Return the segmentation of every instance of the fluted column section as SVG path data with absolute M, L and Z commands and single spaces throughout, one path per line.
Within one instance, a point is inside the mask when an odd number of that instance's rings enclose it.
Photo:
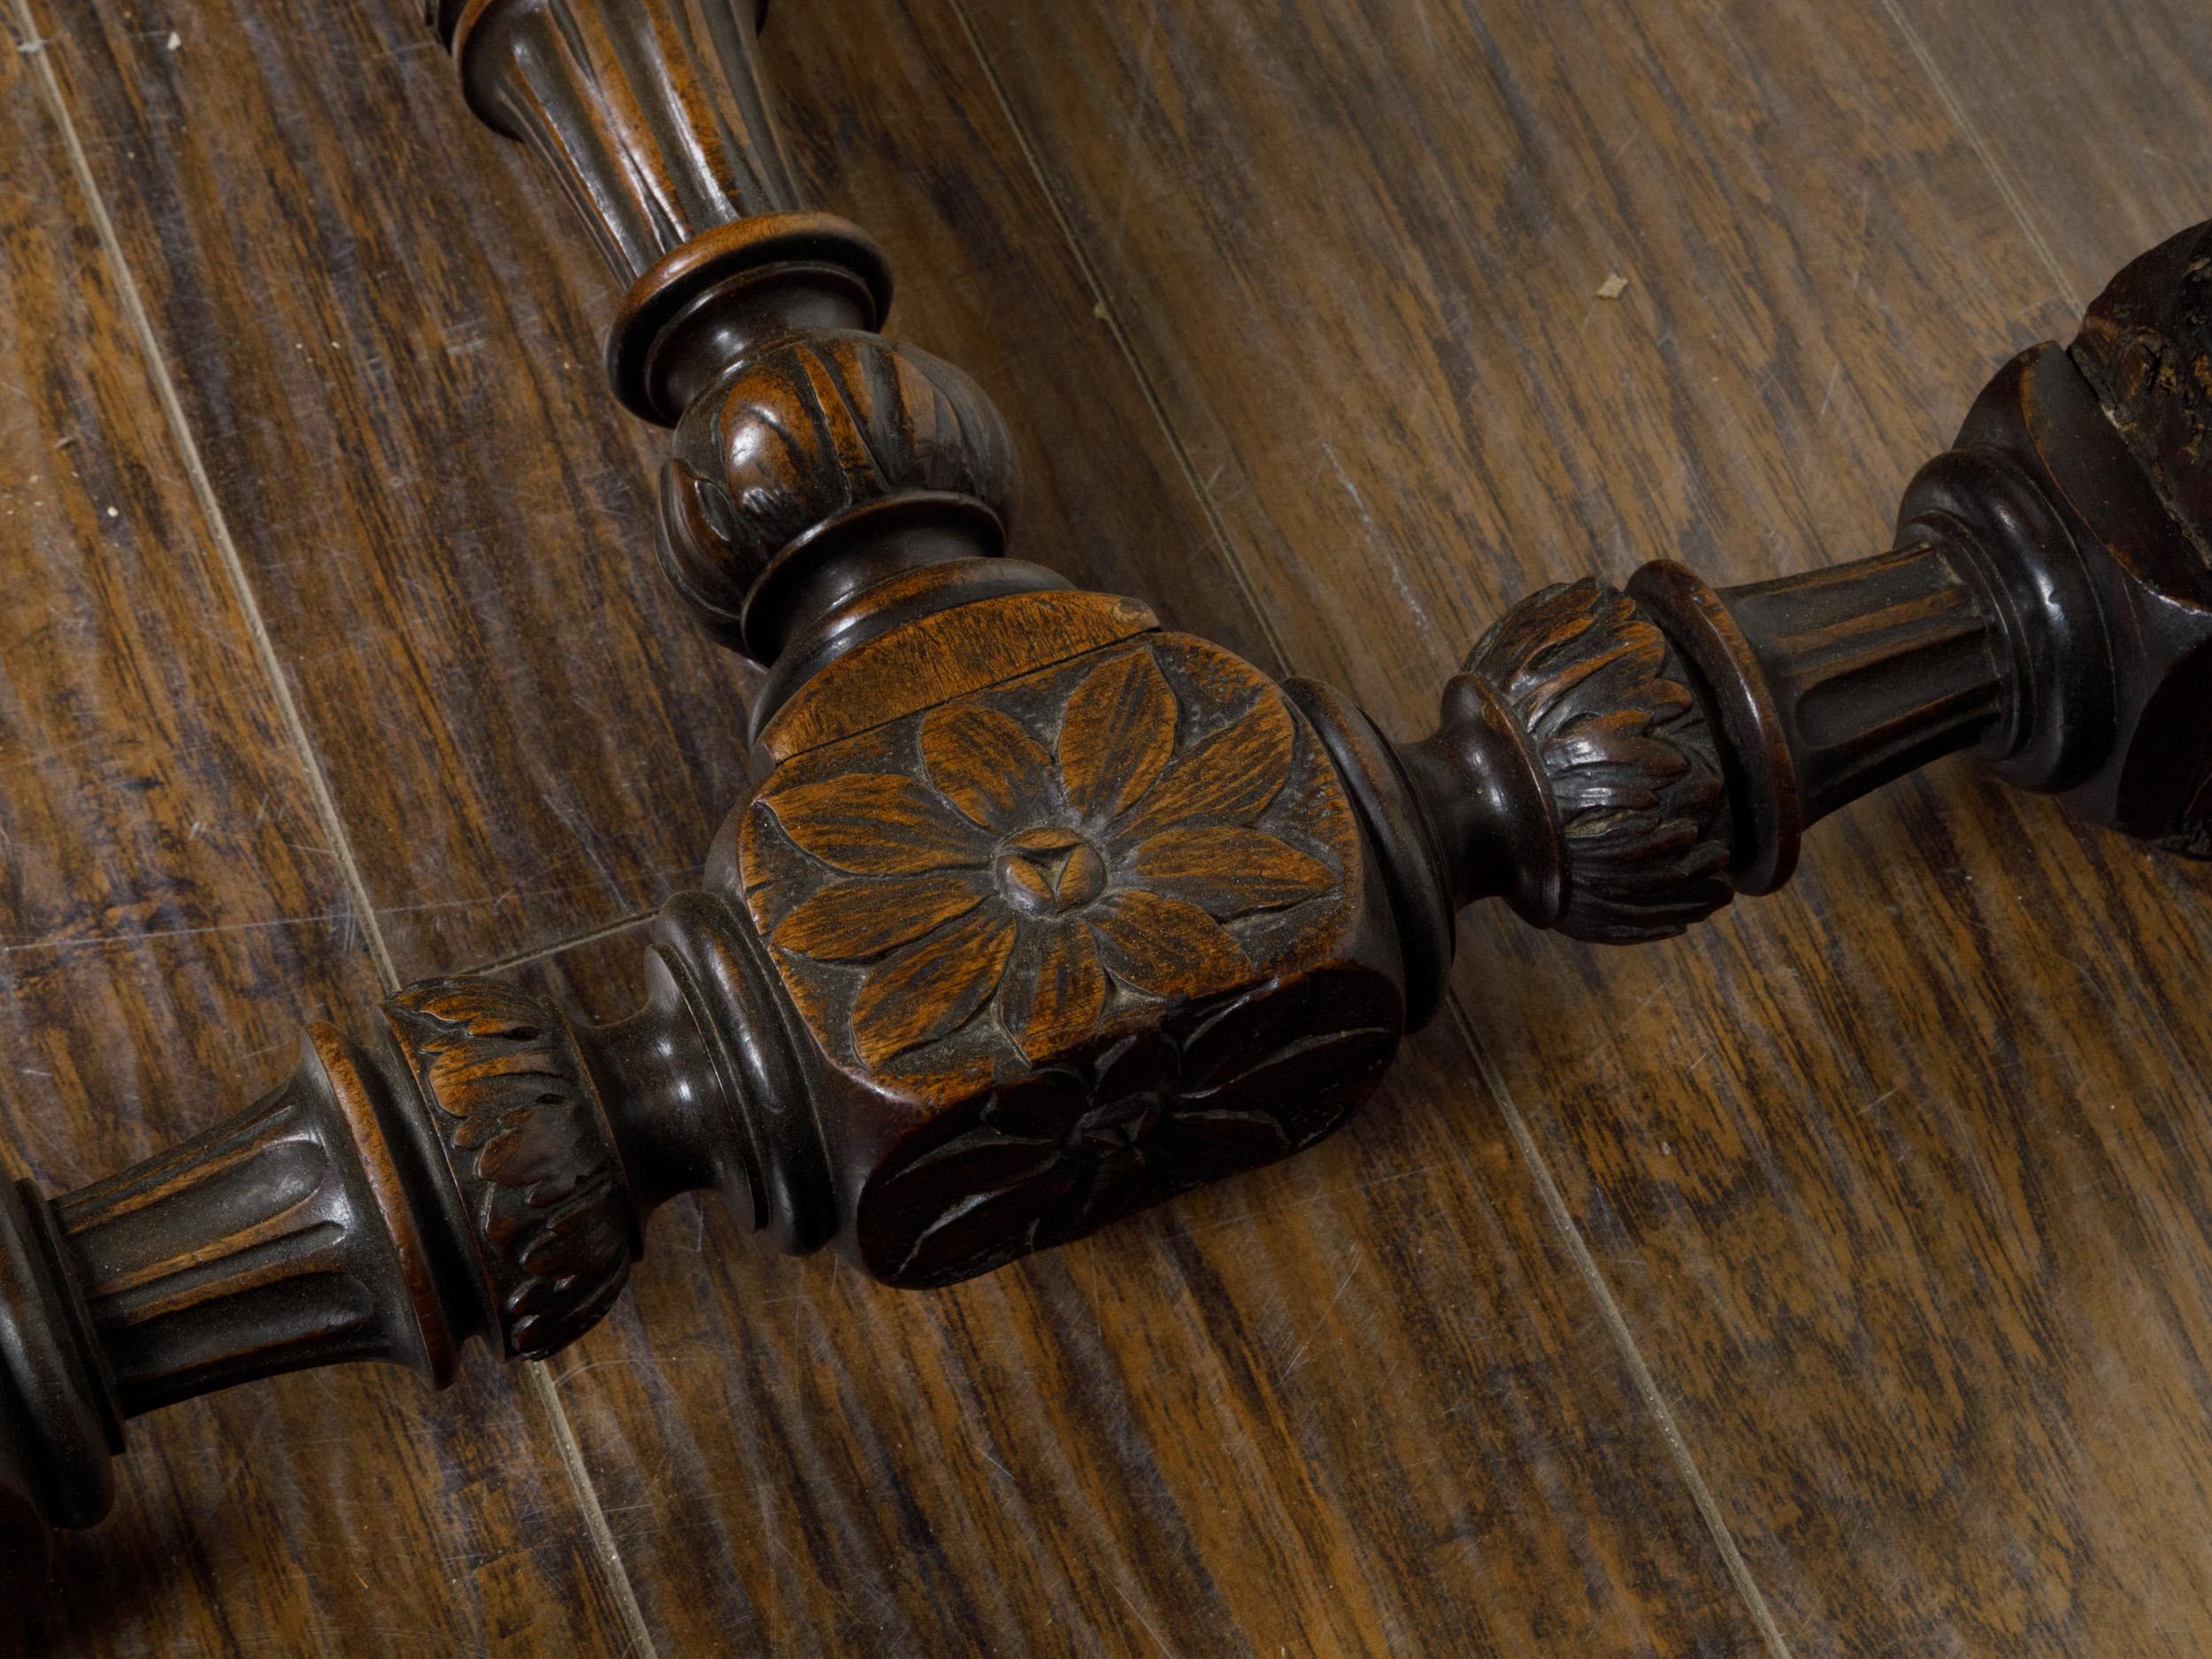
M 428 1256 L 400 1190 L 403 1169 L 362 1069 L 331 1030 L 312 1031 L 296 1071 L 252 1106 L 164 1154 L 60 1198 L 53 1210 L 124 1416 L 269 1374 L 351 1360 L 388 1359 L 442 1383 L 451 1371 L 454 1341 L 432 1287 Z
M 449 37 L 462 68 L 465 95 L 480 119 L 543 156 L 613 269 L 634 282 L 665 255 L 700 234 L 736 219 L 798 211 L 802 200 L 772 120 L 757 68 L 756 0 L 688 0 L 643 9 L 616 0 L 475 0 L 455 17 Z
M 1989 597 L 1935 547 L 1921 543 L 1830 569 L 1724 590 L 1722 596 L 1765 678 L 1790 746 L 1802 822 L 1807 826 L 1850 802 L 1942 755 L 1976 745 L 1997 725 L 2004 710 L 2003 636 Z

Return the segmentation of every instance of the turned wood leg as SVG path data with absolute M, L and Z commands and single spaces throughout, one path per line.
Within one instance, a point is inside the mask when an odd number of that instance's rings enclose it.
M 1453 912 L 1478 898 L 1503 897 L 1525 920 L 1588 940 L 1624 944 L 1672 935 L 1741 895 L 1770 894 L 1789 879 L 1807 827 L 1859 796 L 1943 756 L 1967 749 L 2017 787 L 2059 794 L 2085 816 L 2189 857 L 2212 856 L 2212 465 L 2199 454 L 2212 394 L 2212 319 L 2203 306 L 2212 232 L 2193 228 L 2129 265 L 2097 300 L 2071 348 L 2041 344 L 2006 365 L 1975 403 L 1953 448 L 1925 465 L 1905 493 L 1892 550 L 1837 567 L 1721 591 L 1671 560 L 1645 565 L 1622 592 L 1586 580 L 1532 595 L 1489 631 L 1444 692 L 1440 728 L 1420 742 L 1395 746 L 1328 687 L 1295 680 L 1288 687 L 1330 747 L 1382 859 L 1417 1018 L 1432 1007 L 1450 958 Z
M 751 727 L 758 784 L 726 820 L 698 892 L 672 902 L 654 930 L 647 1006 L 614 1025 L 584 1025 L 495 980 L 432 981 L 404 989 L 349 1033 L 313 1027 L 295 1072 L 251 1107 L 174 1150 L 71 1193 L 0 1192 L 0 1538 L 29 1576 L 45 1528 L 98 1519 L 126 1419 L 189 1396 L 301 1366 L 380 1358 L 442 1382 L 470 1338 L 518 1359 L 549 1355 L 591 1326 L 619 1293 L 653 1208 L 679 1192 L 717 1187 L 782 1251 L 834 1245 L 889 1285 L 941 1286 L 1082 1235 L 1142 1205 L 1304 1148 L 1345 1120 L 1442 994 L 1459 907 L 1499 896 L 1530 923 L 1610 943 L 1659 938 L 1787 879 L 1811 824 L 1881 783 L 1958 750 L 2113 827 L 2195 856 L 2212 851 L 2212 458 L 2200 454 L 2212 378 L 2212 227 L 2185 233 L 2119 275 L 2070 347 L 2039 346 L 2003 368 L 1906 495 L 1891 549 L 1840 568 L 1723 591 L 1663 561 L 1617 590 L 1586 580 L 1535 594 L 1489 631 L 1445 689 L 1436 732 L 1398 743 L 1325 686 L 1273 682 L 1226 651 L 1008 554 L 1014 452 L 990 399 L 959 369 L 882 337 L 889 266 L 864 233 L 799 201 L 759 87 L 749 0 L 450 0 L 432 9 L 476 112 L 541 154 L 628 289 L 607 341 L 614 395 L 674 434 L 662 486 L 662 563 L 704 628 L 767 671 Z

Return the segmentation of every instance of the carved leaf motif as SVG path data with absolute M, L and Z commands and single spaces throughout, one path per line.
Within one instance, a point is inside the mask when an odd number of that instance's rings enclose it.
M 1056 1145 L 1048 1144 L 1058 1133 L 1061 1119 L 1056 1116 L 1049 1126 L 1034 1133 L 973 1133 L 956 1139 L 914 1161 L 902 1171 L 902 1179 L 927 1182 L 949 1191 L 965 1193 L 990 1192 L 1026 1184 L 1046 1173 L 1060 1155 Z
M 991 401 L 963 371 L 912 346 L 857 333 L 816 334 L 771 345 L 749 357 L 716 408 L 710 442 L 681 457 L 691 472 L 717 480 L 726 511 L 680 518 L 683 561 L 703 574 L 715 609 L 732 617 L 741 611 L 748 587 L 788 543 L 815 524 L 860 503 L 912 490 L 967 495 L 1002 512 L 1010 494 L 1014 463 L 1010 441 Z
M 1032 927 L 1025 934 L 1010 960 L 1000 987 L 998 1012 L 1010 1036 L 1032 1061 L 1062 1050 L 1094 1030 L 1104 1009 L 1110 988 L 1091 931 L 1082 926 Z
M 1071 695 L 1065 706 L 1058 743 L 1059 760 L 1071 807 L 1079 817 L 1106 818 L 1122 811 L 1150 787 L 1173 753 L 1179 716 L 1174 696 L 1149 652 L 1118 657 L 1092 672 Z
M 972 706 L 933 711 L 923 723 L 919 746 L 933 784 L 979 827 L 1002 833 L 1017 833 L 1047 805 L 1034 793 L 1048 786 L 1054 766 L 1050 757 L 1031 734 L 1008 715 L 988 707 Z
M 866 1064 L 876 1068 L 907 1050 L 947 1035 L 972 1018 L 995 987 L 1016 940 L 1016 926 L 1010 916 L 988 910 L 937 931 L 912 949 L 871 972 L 856 998 L 852 1018 L 856 1047 Z
M 1118 832 L 1123 840 L 1132 843 L 1194 820 L 1249 821 L 1265 809 L 1288 780 L 1294 733 L 1287 707 L 1277 695 L 1263 695 L 1242 718 L 1198 744 L 1174 761 Z
M 614 1155 L 575 1054 L 552 1010 L 495 980 L 427 981 L 404 989 L 384 1005 L 388 1028 L 435 1110 L 432 1119 L 446 1147 L 448 1164 L 476 1228 L 476 1244 L 498 1299 L 507 1350 L 520 1357 L 542 1357 L 576 1339 L 604 1312 L 626 1282 L 630 1256 L 628 1210 Z
M 1164 1028 L 1122 1039 L 1082 1060 L 1043 1068 L 990 1094 L 961 1133 L 880 1175 L 864 1197 L 863 1248 L 873 1268 L 895 1284 L 940 1285 L 981 1273 L 1033 1248 L 1066 1241 L 1161 1197 L 1286 1156 L 1340 1122 L 1390 1062 L 1403 1009 L 1389 982 L 1357 969 L 1309 979 L 1271 982 Z
M 1477 645 L 1465 672 L 1488 683 L 1516 714 L 1548 780 L 1568 856 L 1569 897 L 1560 929 L 1579 938 L 1622 942 L 1670 936 L 1728 903 L 1729 816 L 1720 767 L 1705 717 L 1665 636 L 1625 595 L 1586 580 L 1546 588 L 1514 607 Z
M 972 826 L 949 810 L 941 795 L 918 780 L 893 773 L 855 773 L 819 783 L 794 786 L 769 796 L 767 803 L 791 839 L 803 849 L 836 868 L 857 874 L 913 875 L 981 861 L 989 846 Z
M 1040 1173 L 1025 1182 L 969 1194 L 938 1215 L 916 1240 L 910 1259 L 942 1257 L 956 1261 L 1010 1250 L 1004 1260 L 1038 1247 L 1040 1227 L 1076 1187 L 1079 1173 L 1057 1158 L 1047 1158 Z
M 1280 1122 L 1263 1111 L 1191 1111 L 1176 1116 L 1163 1132 L 1163 1149 L 1178 1172 L 1178 1186 L 1191 1187 L 1210 1184 L 1242 1171 L 1279 1160 L 1294 1148 Z
M 1174 997 L 1193 984 L 1226 984 L 1250 969 L 1249 959 L 1236 941 L 1203 910 L 1183 900 L 1133 887 L 1109 893 L 1094 909 L 1090 918 L 1103 961 L 1115 978 L 1160 997 Z
M 782 948 L 826 961 L 857 962 L 877 957 L 967 913 L 983 901 L 984 887 L 979 876 L 953 874 L 887 880 L 877 883 L 844 882 L 822 888 L 798 905 L 775 929 L 773 941 Z
M 1336 874 L 1316 858 L 1263 832 L 1239 826 L 1213 826 L 1165 831 L 1138 845 L 1130 866 L 1143 887 L 1197 904 L 1218 918 L 1291 905 L 1333 890 Z

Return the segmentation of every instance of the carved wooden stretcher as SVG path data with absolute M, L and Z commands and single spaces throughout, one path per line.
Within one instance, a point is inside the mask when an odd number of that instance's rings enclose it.
M 2096 821 L 2195 857 L 2212 849 L 2212 226 L 2185 233 L 2123 271 L 2067 349 L 2046 343 L 2004 366 L 1905 495 L 1892 552 L 1808 575 L 1717 592 L 1676 563 L 1648 564 L 1620 591 L 1585 580 L 1532 595 L 1489 631 L 1445 689 L 1436 732 L 1400 744 L 1325 686 L 1270 680 L 1207 641 L 1163 630 L 1140 599 L 1088 593 L 1009 553 L 1013 445 L 987 396 L 958 368 L 883 337 L 890 267 L 859 227 L 803 206 L 765 112 L 747 0 L 433 0 L 472 108 L 548 164 L 629 288 L 606 344 L 615 396 L 674 433 L 661 489 L 663 567 L 710 633 L 767 671 L 752 723 L 757 788 L 726 820 L 699 889 L 669 902 L 653 931 L 647 1005 L 613 1025 L 581 1025 L 496 979 L 433 980 L 403 989 L 349 1033 L 311 1026 L 296 1071 L 252 1106 L 173 1151 L 63 1195 L 0 1190 L 0 1550 L 17 1576 L 42 1572 L 46 1529 L 99 1520 L 127 1418 L 288 1369 L 377 1358 L 443 1383 L 467 1339 L 537 1359 L 580 1337 L 619 1294 L 651 1210 L 677 1193 L 717 1187 L 782 1251 L 834 1244 L 888 1285 L 942 1286 L 1079 1236 L 1141 1206 L 1306 1147 L 1344 1121 L 1441 995 L 1459 906 L 1499 896 L 1531 924 L 1608 943 L 1658 939 L 1790 878 L 1807 827 L 1870 789 L 1959 749 Z

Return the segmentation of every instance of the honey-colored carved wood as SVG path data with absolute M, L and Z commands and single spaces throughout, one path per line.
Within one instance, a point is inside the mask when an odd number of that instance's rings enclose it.
M 25 1389 L 49 1399 L 39 1499 L 56 1513 L 88 1491 L 103 1393 L 130 1409 L 298 1363 L 376 1355 L 441 1376 L 468 1335 L 526 1356 L 574 1333 L 611 1300 L 646 1213 L 676 1191 L 718 1184 L 788 1250 L 832 1239 L 893 1283 L 964 1278 L 1194 1182 L 1297 1148 L 1338 1122 L 1440 992 L 1458 905 L 1498 895 L 1535 924 L 1617 941 L 1667 936 L 1728 901 L 1786 882 L 1810 823 L 1930 758 L 1972 746 L 2018 782 L 2184 853 L 2202 850 L 2204 595 L 2185 394 L 2158 367 L 2198 351 L 2193 239 L 2146 256 L 2093 310 L 2080 342 L 2024 356 L 1985 390 L 1959 441 L 1908 493 L 1894 551 L 1828 572 L 1717 593 L 1675 564 L 1651 565 L 1621 593 L 1583 583 L 1532 596 L 1476 647 L 1428 739 L 1394 744 L 1335 693 L 1300 681 L 1282 692 L 1227 653 L 1009 558 L 1004 431 L 960 372 L 874 334 L 888 290 L 880 257 L 860 234 L 791 203 L 750 83 L 749 19 L 687 36 L 687 13 L 488 4 L 448 19 L 475 108 L 552 155 L 630 287 L 610 345 L 618 395 L 678 431 L 662 488 L 668 573 L 704 624 L 768 669 L 752 726 L 763 780 L 710 860 L 708 893 L 673 903 L 657 929 L 649 1007 L 607 1028 L 570 1027 L 541 1004 L 465 981 L 402 993 L 368 1047 L 319 1034 L 296 1078 L 234 1130 L 44 1208 L 27 1195 L 13 1225 Z M 607 121 L 614 83 L 673 108 L 713 85 L 736 106 L 727 132 Z M 211 1233 L 208 1182 L 243 1167 L 269 1211 Z M 344 1314 L 260 1292 L 285 1264 L 346 1286 Z M 268 1229 L 313 1194 L 328 1221 L 293 1234 Z

